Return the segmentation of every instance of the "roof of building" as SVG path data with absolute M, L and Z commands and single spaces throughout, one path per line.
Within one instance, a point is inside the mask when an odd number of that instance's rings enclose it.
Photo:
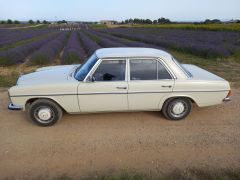
M 100 49 L 96 51 L 96 54 L 98 58 L 106 58 L 123 57 L 163 57 L 161 58 L 165 57 L 170 58 L 171 56 L 170 54 L 162 50 L 155 49 L 151 48 L 134 48 L 129 47 L 125 48 L 106 48 Z

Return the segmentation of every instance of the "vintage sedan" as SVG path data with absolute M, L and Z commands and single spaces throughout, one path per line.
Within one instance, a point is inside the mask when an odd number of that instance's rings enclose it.
M 148 48 L 106 48 L 97 50 L 83 65 L 68 65 L 39 68 L 35 72 L 19 77 L 17 84 L 9 89 L 9 95 L 11 102 L 8 107 L 11 110 L 26 110 L 28 115 L 33 121 L 42 126 L 47 126 L 52 125 L 61 119 L 63 111 L 71 114 L 76 113 L 89 113 L 104 112 L 127 111 L 162 111 L 163 115 L 168 119 L 175 120 L 180 120 L 186 117 L 191 111 L 193 102 L 200 107 L 215 105 L 230 100 L 230 96 L 231 92 L 229 83 L 220 77 L 209 72 L 194 65 L 185 64 L 181 64 L 168 53 L 160 50 Z

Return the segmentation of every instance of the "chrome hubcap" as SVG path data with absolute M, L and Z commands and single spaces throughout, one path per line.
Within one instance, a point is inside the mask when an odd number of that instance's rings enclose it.
M 38 112 L 38 115 L 39 119 L 43 121 L 47 121 L 52 117 L 52 113 L 51 109 L 47 108 L 42 108 L 44 109 L 40 109 Z
M 177 102 L 173 107 L 172 111 L 173 111 L 174 114 L 178 115 L 184 112 L 185 108 L 183 103 L 181 102 Z

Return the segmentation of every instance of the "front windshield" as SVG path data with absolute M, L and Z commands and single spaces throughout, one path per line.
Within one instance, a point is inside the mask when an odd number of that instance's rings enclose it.
M 87 75 L 89 71 L 90 71 L 97 61 L 98 59 L 96 55 L 94 54 L 79 68 L 81 69 L 76 70 L 75 75 L 74 77 L 76 77 L 74 78 L 80 81 L 83 81 Z

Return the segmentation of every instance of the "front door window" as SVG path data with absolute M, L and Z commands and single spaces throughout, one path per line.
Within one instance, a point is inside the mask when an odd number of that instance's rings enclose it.
M 94 78 L 94 81 L 124 81 L 125 79 L 126 64 L 126 60 L 103 60 L 97 69 L 94 73 L 92 77 Z

